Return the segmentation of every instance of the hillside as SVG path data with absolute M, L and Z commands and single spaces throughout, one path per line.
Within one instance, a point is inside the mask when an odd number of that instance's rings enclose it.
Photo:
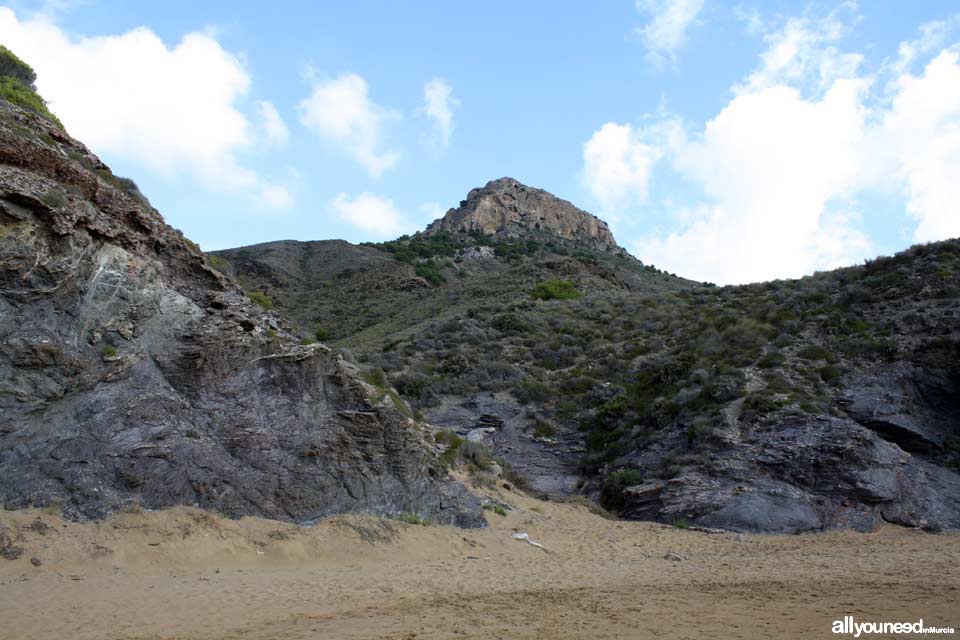
M 0 100 L 0 503 L 9 509 L 42 506 L 71 518 L 98 518 L 122 510 L 194 504 L 232 517 L 255 515 L 303 523 L 336 513 L 363 511 L 395 518 L 402 515 L 467 526 L 484 525 L 478 501 L 444 470 L 422 424 L 412 419 L 406 405 L 359 379 L 357 368 L 323 345 L 302 345 L 283 319 L 252 304 L 234 281 L 212 268 L 197 246 L 168 226 L 131 180 L 117 177 L 80 142 L 68 136 L 28 85 L 16 80 L 17 91 L 30 93 L 31 101 Z
M 960 241 L 917 246 L 894 257 L 797 280 L 721 288 L 687 281 L 642 264 L 618 248 L 602 222 L 561 200 L 506 178 L 478 189 L 423 233 L 381 244 L 356 247 L 343 242 L 273 243 L 215 253 L 222 269 L 236 275 L 245 288 L 268 297 L 308 339 L 314 335 L 353 354 L 371 376 L 393 386 L 430 423 L 451 451 L 465 438 L 480 441 L 539 493 L 555 497 L 581 491 L 624 517 L 752 531 L 788 532 L 847 527 L 870 529 L 885 521 L 935 529 L 960 527 L 960 331 Z

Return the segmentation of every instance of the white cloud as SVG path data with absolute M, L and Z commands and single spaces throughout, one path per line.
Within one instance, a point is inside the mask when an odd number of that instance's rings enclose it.
M 289 137 L 289 131 L 284 121 L 274 105 L 268 101 L 258 101 L 258 105 L 262 122 L 262 126 L 265 136 L 266 142 L 273 144 L 282 144 L 288 141 Z
M 453 111 L 460 106 L 459 100 L 453 96 L 451 86 L 443 78 L 433 78 L 424 85 L 424 104 L 423 111 L 433 124 L 433 138 L 445 146 L 449 144 L 453 129 Z
M 22 22 L 10 8 L 0 7 L 0 40 L 38 71 L 37 87 L 70 132 L 97 151 L 135 160 L 159 172 L 172 173 L 185 167 L 208 186 L 219 190 L 261 193 L 280 190 L 240 163 L 236 155 L 254 142 L 250 123 L 236 104 L 249 90 L 250 77 L 240 60 L 209 35 L 195 32 L 186 35 L 171 49 L 151 30 L 141 27 L 119 35 L 72 38 L 42 14 Z
M 899 178 L 906 195 L 908 214 L 919 222 L 913 235 L 917 242 L 960 237 L 960 123 L 960 67 L 957 50 L 944 50 L 927 64 L 922 75 L 918 77 L 907 73 L 897 78 L 891 106 L 871 135 L 865 151 L 874 163 L 893 169 L 893 177 L 882 170 L 870 177 L 880 183 L 894 177 Z
M 341 193 L 328 203 L 329 208 L 342 220 L 377 237 L 396 237 L 411 226 L 409 222 L 398 210 L 391 199 L 375 195 L 367 192 L 363 192 L 352 198 L 346 193 Z
M 874 251 L 864 232 L 855 201 L 862 193 L 874 191 L 904 200 L 905 213 L 917 221 L 913 239 L 927 241 L 960 236 L 960 218 L 955 209 L 960 197 L 960 44 L 938 51 L 938 45 L 946 42 L 943 25 L 921 28 L 921 39 L 902 45 L 895 63 L 885 62 L 874 75 L 861 71 L 863 57 L 842 51 L 836 45 L 849 28 L 833 14 L 824 20 L 794 19 L 765 37 L 768 46 L 755 72 L 736 88 L 732 100 L 699 131 L 656 137 L 648 132 L 678 121 L 660 116 L 660 124 L 636 129 L 627 124 L 605 123 L 585 145 L 584 164 L 587 185 L 603 205 L 632 194 L 634 203 L 644 201 L 656 163 L 701 192 L 703 201 L 674 215 L 670 232 L 653 232 L 633 245 L 640 259 L 696 279 L 732 283 L 796 276 L 857 261 Z M 904 71 L 923 54 L 936 54 L 918 74 Z
M 605 123 L 583 146 L 584 172 L 584 182 L 591 193 L 606 211 L 614 210 L 632 201 L 638 203 L 646 200 L 651 171 L 655 162 L 662 154 L 661 149 L 644 141 L 642 133 L 628 124 Z
M 831 203 L 849 196 L 858 174 L 858 146 L 863 135 L 864 115 L 859 102 L 862 84 L 853 80 L 838 83 L 819 101 L 806 101 L 795 89 L 780 86 L 737 97 L 707 125 L 699 138 L 674 150 L 674 167 L 682 176 L 700 186 L 705 196 L 715 204 L 708 217 L 694 220 L 665 238 L 649 238 L 638 245 L 640 258 L 696 279 L 725 282 L 742 282 L 799 275 L 843 261 L 860 258 L 865 243 L 836 216 L 828 227 L 824 224 Z M 841 235 L 852 240 L 850 254 L 824 241 Z
M 289 190 L 285 186 L 279 185 L 264 185 L 260 193 L 260 200 L 267 206 L 271 208 L 287 208 L 293 205 L 294 199 Z
M 300 102 L 297 107 L 302 124 L 322 137 L 336 142 L 365 167 L 371 176 L 378 177 L 398 161 L 400 155 L 394 151 L 381 149 L 383 132 L 386 123 L 400 117 L 396 112 L 379 106 L 369 98 L 367 82 L 360 76 L 351 72 L 330 80 L 320 80 L 315 82 L 311 95 Z
M 679 50 L 685 44 L 687 29 L 695 21 L 703 6 L 703 0 L 637 0 L 636 6 L 639 11 L 651 14 L 650 20 L 645 26 L 636 28 L 635 32 L 640 36 L 651 60 L 659 64 L 666 60 L 674 61 Z
M 840 9 L 819 20 L 807 18 L 790 18 L 782 28 L 765 34 L 764 39 L 768 46 L 762 55 L 760 67 L 748 76 L 743 84 L 735 88 L 738 93 L 747 93 L 781 85 L 788 85 L 821 92 L 827 90 L 838 79 L 855 77 L 864 57 L 860 53 L 841 52 L 835 44 L 850 32 L 849 24 L 841 19 L 839 12 L 850 9 L 849 5 L 842 5 Z

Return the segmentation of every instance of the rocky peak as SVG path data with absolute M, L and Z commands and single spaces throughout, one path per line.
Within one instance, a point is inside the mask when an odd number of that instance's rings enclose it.
M 443 218 L 435 221 L 427 229 L 427 233 L 441 232 L 462 233 L 480 232 L 485 235 L 502 237 L 541 236 L 552 235 L 565 240 L 576 241 L 609 251 L 620 249 L 606 223 L 595 216 L 546 191 L 527 186 L 512 178 L 504 177 L 487 183 L 484 187 L 473 189 L 457 208 L 450 209 Z

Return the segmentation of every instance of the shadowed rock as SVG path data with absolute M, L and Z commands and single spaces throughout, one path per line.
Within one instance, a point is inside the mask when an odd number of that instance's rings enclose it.
M 211 268 L 197 247 L 167 225 L 131 182 L 116 178 L 85 147 L 39 117 L 0 102 L 0 500 L 9 508 L 57 504 L 69 517 L 101 517 L 133 501 L 149 508 L 191 503 L 233 516 L 254 515 L 303 522 L 338 513 L 361 511 L 389 516 L 410 512 L 444 523 L 483 527 L 478 502 L 445 472 L 424 440 L 424 428 L 363 383 L 352 366 L 323 345 L 302 346 L 282 319 L 253 306 L 230 278 Z

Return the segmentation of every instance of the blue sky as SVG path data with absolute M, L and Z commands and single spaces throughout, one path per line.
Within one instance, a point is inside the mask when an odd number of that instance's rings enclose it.
M 469 189 L 505 174 L 550 191 L 609 220 L 620 243 L 644 261 L 686 276 L 723 283 L 796 276 L 893 252 L 913 243 L 960 236 L 960 62 L 960 20 L 955 2 L 724 3 L 701 0 L 617 2 L 352 3 L 128 2 L 12 2 L 0 11 L 0 39 L 38 69 L 38 87 L 72 133 L 91 146 L 118 174 L 133 177 L 167 220 L 209 250 L 279 239 L 382 240 L 421 228 L 463 198 Z

